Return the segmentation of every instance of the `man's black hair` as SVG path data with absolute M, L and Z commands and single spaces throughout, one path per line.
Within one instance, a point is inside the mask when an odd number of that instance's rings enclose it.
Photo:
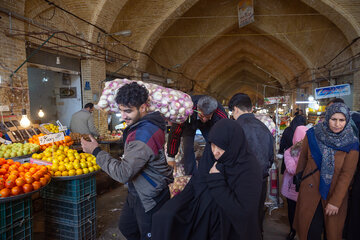
M 87 103 L 84 107 L 84 108 L 88 108 L 92 109 L 94 106 L 94 104 L 92 103 Z
M 140 85 L 135 82 L 133 82 L 129 84 L 126 84 L 120 88 L 119 89 L 117 94 L 115 100 L 118 105 L 122 105 L 128 107 L 134 107 L 138 108 L 143 104 L 147 102 L 149 96 L 149 92 L 148 91 L 144 86 Z
M 242 93 L 237 93 L 230 99 L 229 103 L 229 107 L 230 111 L 234 111 L 234 107 L 236 107 L 243 111 L 250 112 L 251 112 L 252 109 L 252 105 L 250 97 L 246 94 Z
M 345 103 L 343 99 L 339 98 L 335 98 L 331 100 L 327 103 L 327 106 L 331 105 L 329 104 L 338 103 Z

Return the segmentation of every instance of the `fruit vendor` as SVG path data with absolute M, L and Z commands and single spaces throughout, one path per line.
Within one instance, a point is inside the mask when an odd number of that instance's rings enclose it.
M 173 180 L 172 171 L 170 167 L 167 163 L 164 151 L 165 135 L 165 121 L 158 111 L 148 113 L 147 107 L 147 103 L 149 96 L 148 90 L 134 82 L 125 85 L 118 90 L 116 100 L 123 118 L 127 125 L 123 135 L 124 145 L 124 154 L 121 160 L 116 159 L 111 157 L 109 153 L 101 150 L 94 138 L 90 135 L 91 143 L 83 139 L 81 141 L 84 152 L 91 153 L 96 157 L 97 164 L 112 178 L 122 183 L 128 183 L 128 194 L 126 202 L 122 210 L 119 222 L 119 228 L 123 235 L 128 239 L 151 239 L 151 231 L 152 215 L 170 198 L 170 194 L 168 186 Z
M 188 120 L 181 124 L 176 124 L 172 125 L 168 138 L 167 146 L 167 150 L 168 160 L 169 164 L 175 166 L 175 156 L 178 152 L 179 147 L 181 138 L 182 136 L 184 148 L 184 169 L 186 175 L 192 175 L 196 167 L 196 162 L 194 150 L 194 139 L 197 129 L 199 129 L 206 141 L 209 132 L 212 126 L 219 120 L 224 118 L 228 118 L 226 113 L 223 107 L 217 100 L 212 97 L 204 95 L 196 95 L 192 97 L 194 105 L 194 112 L 188 119 Z
M 77 112 L 73 114 L 71 119 L 70 126 L 70 131 L 75 133 L 86 134 L 90 134 L 93 136 L 97 137 L 100 135 L 99 134 L 94 124 L 94 120 L 92 114 L 92 113 L 94 109 L 94 104 L 92 103 L 87 103 L 84 107 L 84 108 Z

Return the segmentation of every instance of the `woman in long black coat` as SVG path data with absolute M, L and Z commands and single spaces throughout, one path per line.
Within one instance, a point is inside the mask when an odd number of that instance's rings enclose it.
M 236 122 L 228 119 L 223 119 L 215 124 L 209 134 L 209 139 L 199 164 L 199 169 L 182 192 L 166 203 L 153 217 L 152 239 L 161 240 L 207 239 L 226 240 L 236 239 L 257 240 L 262 239 L 258 223 L 258 210 L 262 185 L 262 169 L 254 157 L 249 153 L 243 130 Z

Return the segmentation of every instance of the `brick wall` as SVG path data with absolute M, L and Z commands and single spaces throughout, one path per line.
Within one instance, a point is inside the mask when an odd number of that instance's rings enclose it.
M 82 80 L 83 102 L 84 105 L 89 102 L 96 104 L 98 100 L 101 95 L 101 91 L 104 86 L 100 86 L 100 82 L 106 78 L 105 62 L 88 59 L 81 61 L 81 74 Z M 102 112 L 104 111 L 95 110 L 93 113 L 95 125 L 98 129 L 101 135 L 105 134 L 108 130 L 107 119 L 107 113 Z M 85 83 L 89 81 L 91 90 L 85 90 Z
M 26 58 L 25 43 L 23 39 L 8 36 L 10 25 L 10 21 L 9 17 L 1 12 L 0 27 L 1 28 L 0 35 L 0 63 L 2 67 L 0 66 L 1 85 L 0 92 L 0 105 L 11 105 L 14 114 L 19 115 L 21 114 L 21 109 L 26 108 L 28 112 L 30 107 L 29 102 L 29 97 L 27 88 L 28 86 L 27 69 L 26 64 L 10 79 L 11 72 L 18 68 Z M 0 1 L 2 7 L 23 15 L 25 5 L 24 0 L 9 0 L 7 1 Z M 16 29 L 21 31 L 24 30 L 24 23 L 13 18 L 11 20 L 11 26 L 13 30 Z M 26 88 L 24 89 L 12 89 L 10 88 L 11 81 L 13 87 Z

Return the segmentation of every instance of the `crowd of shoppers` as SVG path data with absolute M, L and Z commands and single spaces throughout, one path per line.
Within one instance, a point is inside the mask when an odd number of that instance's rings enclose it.
M 232 112 L 233 120 L 228 119 L 224 109 L 216 100 L 208 96 L 194 96 L 194 114 L 183 124 L 173 126 L 168 142 L 168 154 L 171 158 L 176 153 L 181 137 L 186 147 L 187 173 L 191 173 L 192 177 L 182 192 L 170 199 L 168 184 L 173 181 L 172 170 L 166 160 L 164 147 L 165 139 L 165 122 L 159 112 L 148 112 L 147 103 L 149 95 L 147 90 L 136 83 L 131 83 L 120 88 L 115 99 L 128 126 L 124 132 L 124 155 L 120 161 L 111 157 L 107 152 L 101 150 L 92 136 L 90 141 L 81 140 L 83 151 L 96 155 L 98 163 L 104 171 L 117 181 L 128 184 L 128 196 L 119 220 L 119 229 L 127 239 L 154 239 L 158 240 L 179 239 L 212 239 L 217 240 L 238 239 L 263 240 L 262 225 L 264 213 L 263 209 L 266 194 L 268 171 L 274 159 L 274 139 L 267 127 L 253 115 L 251 101 L 248 95 L 240 93 L 234 95 L 229 102 L 229 108 Z M 321 239 L 322 234 L 329 240 L 342 239 L 343 233 L 349 240 L 358 239 L 360 215 L 360 177 L 357 168 L 359 154 L 358 127 L 349 109 L 344 103 L 334 102 L 327 107 L 324 121 L 309 129 L 304 126 L 306 122 L 300 111 L 284 133 L 280 151 L 284 151 L 284 179 L 281 192 L 287 198 L 290 230 L 287 239 L 294 239 L 296 234 L 300 240 Z M 205 149 L 197 167 L 195 160 L 190 153 L 193 148 L 194 136 L 197 129 L 201 130 L 206 140 Z M 295 184 L 295 179 L 302 180 L 298 190 Z M 354 173 L 355 180 L 351 190 Z

